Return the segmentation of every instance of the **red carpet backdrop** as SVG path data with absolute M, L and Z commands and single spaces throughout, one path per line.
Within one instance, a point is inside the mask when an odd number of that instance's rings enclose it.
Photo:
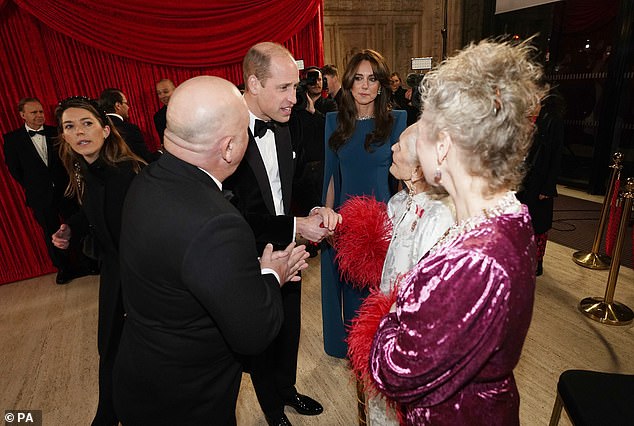
M 155 91 L 155 83 L 162 78 L 170 78 L 177 84 L 196 75 L 213 75 L 225 78 L 237 85 L 242 83 L 242 58 L 250 46 L 260 41 L 274 41 L 284 44 L 297 59 L 303 59 L 306 66 L 323 64 L 323 0 L 235 0 L 231 1 L 185 0 L 177 2 L 170 0 L 111 0 L 106 2 L 67 0 L 0 0 L 0 67 L 3 73 L 0 88 L 0 135 L 24 125 L 17 111 L 17 101 L 24 96 L 38 97 L 42 101 L 49 124 L 54 125 L 54 109 L 59 100 L 75 95 L 97 97 L 105 87 L 118 87 L 126 94 L 131 107 L 130 120 L 141 128 L 151 150 L 158 148 L 158 137 L 155 132 L 152 117 L 160 107 Z M 25 279 L 54 271 L 41 236 L 41 230 L 24 204 L 24 194 L 9 174 L 0 149 L 0 284 Z

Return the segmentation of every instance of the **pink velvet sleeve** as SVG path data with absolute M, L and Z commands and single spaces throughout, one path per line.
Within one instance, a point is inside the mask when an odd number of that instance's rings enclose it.
M 493 258 L 475 250 L 452 250 L 431 255 L 416 266 L 402 285 L 397 302 L 397 311 L 384 318 L 374 339 L 370 356 L 371 372 L 378 388 L 389 398 L 400 403 L 409 403 L 413 401 L 428 406 L 442 402 L 473 379 L 476 375 L 489 374 L 483 368 L 490 369 L 490 375 L 496 375 L 495 368 L 486 365 L 504 339 L 505 325 L 508 312 L 510 281 L 507 274 Z

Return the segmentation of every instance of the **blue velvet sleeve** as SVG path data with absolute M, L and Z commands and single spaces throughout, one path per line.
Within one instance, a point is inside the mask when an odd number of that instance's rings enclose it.
M 337 126 L 337 112 L 330 112 L 326 114 L 325 127 L 325 135 L 324 139 L 325 149 L 324 178 L 322 197 L 322 204 L 325 205 L 328 188 L 331 178 L 334 180 L 335 186 L 335 208 L 337 205 L 338 195 L 340 186 L 338 169 L 339 171 L 339 159 L 335 151 L 332 150 L 329 145 L 329 140 L 332 134 L 335 130 Z

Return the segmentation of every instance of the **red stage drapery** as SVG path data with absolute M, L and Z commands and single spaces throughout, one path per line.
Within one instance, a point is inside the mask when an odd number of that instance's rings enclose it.
M 179 2 L 152 0 L 93 2 L 73 0 L 40 1 L 36 0 L 0 0 L 0 65 L 3 75 L 3 83 L 0 87 L 0 135 L 24 125 L 16 110 L 17 101 L 24 96 L 36 96 L 42 101 L 49 124 L 54 124 L 54 108 L 59 100 L 72 95 L 86 95 L 96 98 L 105 87 L 118 87 L 124 91 L 131 105 L 130 119 L 142 129 L 150 147 L 158 147 L 152 116 L 160 106 L 155 93 L 154 83 L 162 78 L 170 78 L 177 84 L 191 77 L 204 74 L 220 76 L 238 84 L 242 82 L 241 58 L 250 46 L 261 41 L 275 41 L 286 45 L 297 59 L 303 59 L 306 65 L 323 65 L 323 0 L 242 0 L 215 2 L 204 0 L 186 0 Z M 41 230 L 24 204 L 22 190 L 9 174 L 0 149 L 0 279 L 1 284 L 53 272 L 41 234 Z

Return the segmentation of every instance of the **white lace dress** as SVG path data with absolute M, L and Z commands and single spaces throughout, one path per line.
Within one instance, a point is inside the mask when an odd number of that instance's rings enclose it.
M 454 222 L 453 207 L 448 196 L 438 200 L 431 199 L 426 193 L 421 193 L 414 196 L 411 205 L 407 208 L 408 195 L 407 190 L 402 190 L 389 200 L 387 208 L 388 215 L 393 224 L 393 233 L 384 264 L 380 286 L 381 291 L 385 294 L 389 294 L 401 276 L 409 271 L 434 245 Z M 367 398 L 367 425 L 372 426 L 398 426 L 398 421 L 392 409 L 388 410 L 385 401 L 382 397 Z

